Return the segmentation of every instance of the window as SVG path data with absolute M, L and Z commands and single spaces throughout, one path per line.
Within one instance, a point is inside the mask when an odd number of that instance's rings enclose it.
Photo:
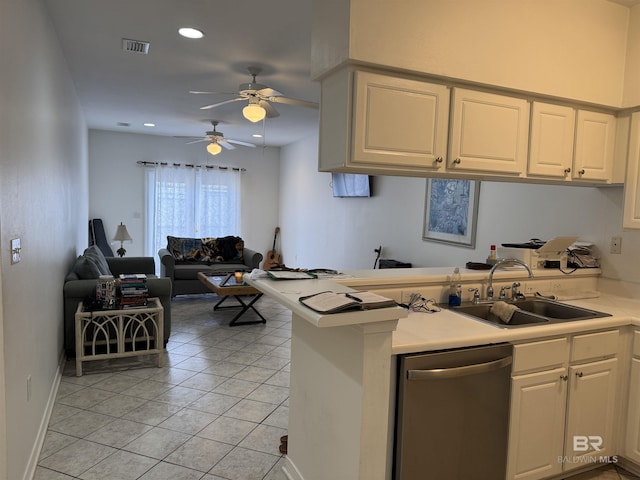
M 213 167 L 194 167 L 175 165 L 158 165 L 147 171 L 146 209 L 147 213 L 146 238 L 146 254 L 155 257 L 159 249 L 167 246 L 167 236 L 203 238 L 232 235 L 241 236 L 240 211 L 240 185 L 241 173 L 237 169 Z

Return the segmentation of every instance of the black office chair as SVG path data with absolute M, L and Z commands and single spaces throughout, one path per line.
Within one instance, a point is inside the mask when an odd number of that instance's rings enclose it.
M 103 253 L 105 257 L 115 257 L 106 237 L 104 227 L 101 219 L 93 219 L 89 221 L 89 246 L 96 245 Z

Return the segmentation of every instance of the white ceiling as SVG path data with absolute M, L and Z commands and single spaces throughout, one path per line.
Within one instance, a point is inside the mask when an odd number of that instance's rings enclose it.
M 203 136 L 211 127 L 210 120 L 220 120 L 218 128 L 229 139 L 261 143 L 250 135 L 262 132 L 262 121 L 254 125 L 242 117 L 241 111 L 246 102 L 235 102 L 210 110 L 199 110 L 200 106 L 230 99 L 235 95 L 190 95 L 189 90 L 228 92 L 237 92 L 239 84 L 252 80 L 246 67 L 257 66 L 263 69 L 256 81 L 279 91 L 285 96 L 319 102 L 319 84 L 310 80 L 311 0 L 126 0 L 44 0 L 49 11 L 71 73 L 89 128 L 170 136 Z M 265 145 L 280 146 L 317 132 L 319 110 L 274 103 L 281 116 L 265 121 Z M 151 42 L 148 55 L 122 51 L 122 38 Z M 193 26 L 205 32 L 204 39 L 192 40 L 178 36 L 177 29 L 182 26 Z M 156 123 L 156 127 L 143 127 L 144 122 Z

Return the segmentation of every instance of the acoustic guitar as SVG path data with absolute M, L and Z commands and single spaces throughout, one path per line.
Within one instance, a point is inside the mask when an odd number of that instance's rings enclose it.
M 276 245 L 277 237 L 280 231 L 280 227 L 276 227 L 275 230 L 273 244 L 272 249 L 268 251 L 265 257 L 265 260 L 263 264 L 263 270 L 268 270 L 281 264 L 281 255 L 276 250 Z

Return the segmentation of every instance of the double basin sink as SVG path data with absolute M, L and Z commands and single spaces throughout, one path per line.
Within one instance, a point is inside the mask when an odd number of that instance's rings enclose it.
M 475 304 L 471 303 L 464 303 L 459 306 L 449 308 L 454 311 L 503 328 L 509 328 L 560 323 L 612 316 L 609 314 L 541 298 L 528 298 L 509 303 L 519 307 L 514 312 L 509 322 L 505 323 L 491 311 L 493 302 Z

